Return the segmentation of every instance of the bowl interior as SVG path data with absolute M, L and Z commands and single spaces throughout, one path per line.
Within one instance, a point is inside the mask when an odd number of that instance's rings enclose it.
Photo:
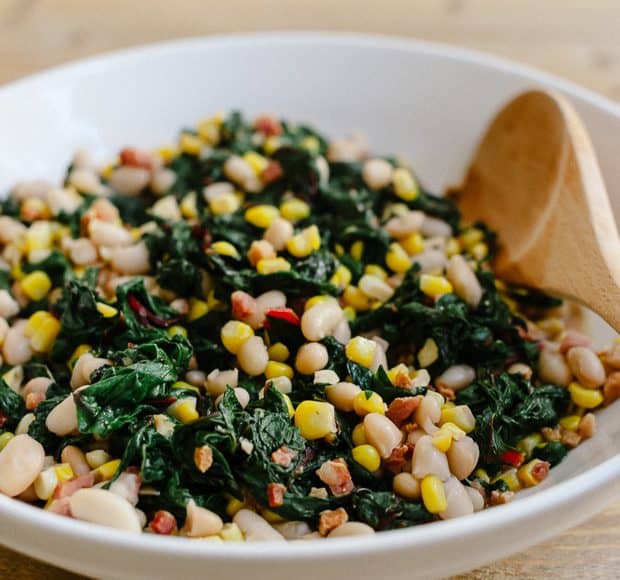
M 332 137 L 358 129 L 367 135 L 373 152 L 401 154 L 410 160 L 421 180 L 435 192 L 459 182 L 482 130 L 498 106 L 521 89 L 547 85 L 566 92 L 584 119 L 597 151 L 617 221 L 620 214 L 620 166 L 617 162 L 617 145 L 620 141 L 620 107 L 571 85 L 531 71 L 478 55 L 472 56 L 436 46 L 340 37 L 274 35 L 231 39 L 189 41 L 96 59 L 26 80 L 0 90 L 0 191 L 6 191 L 15 180 L 34 177 L 60 179 L 74 151 L 82 146 L 103 162 L 124 145 L 155 146 L 173 141 L 181 127 L 194 125 L 200 118 L 216 111 L 238 109 L 247 113 L 274 112 L 293 121 L 309 122 Z M 601 413 L 599 435 L 573 452 L 552 474 L 544 487 L 570 478 L 617 454 L 620 425 L 620 407 L 616 404 Z M 608 338 L 610 330 L 591 317 L 596 338 L 602 341 Z

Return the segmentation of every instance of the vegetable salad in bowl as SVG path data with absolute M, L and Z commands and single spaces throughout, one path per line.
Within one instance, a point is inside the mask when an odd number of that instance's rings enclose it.
M 495 235 L 482 224 L 463 224 L 455 201 L 425 192 L 402 159 L 372 156 L 361 136 L 329 141 L 310 128 L 265 115 L 250 122 L 234 113 L 205 119 L 195 130 L 183 130 L 176 144 L 151 152 L 126 147 L 111 164 L 99 169 L 83 151 L 75 156 L 61 188 L 39 181 L 17 184 L 3 203 L 0 219 L 0 338 L 3 344 L 0 389 L 0 492 L 57 514 L 128 531 L 181 535 L 213 541 L 302 540 L 360 535 L 461 516 L 510 500 L 516 491 L 538 485 L 570 449 L 596 432 L 594 409 L 620 397 L 620 343 L 597 353 L 588 338 L 570 327 L 570 309 L 556 299 L 497 280 L 491 271 Z

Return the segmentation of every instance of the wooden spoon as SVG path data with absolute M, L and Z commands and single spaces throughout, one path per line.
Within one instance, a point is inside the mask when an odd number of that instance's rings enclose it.
M 608 197 L 592 146 L 584 126 L 571 105 L 560 95 L 543 91 L 529 91 L 520 95 L 506 105 L 493 120 L 476 152 L 459 195 L 459 205 L 466 221 L 482 220 L 499 233 L 500 246 L 495 263 L 496 273 L 507 281 L 541 290 L 553 295 L 576 300 L 596 312 L 616 330 L 620 332 L 620 241 Z

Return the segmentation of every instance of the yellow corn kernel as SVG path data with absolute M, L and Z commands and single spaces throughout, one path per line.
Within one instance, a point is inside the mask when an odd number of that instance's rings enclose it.
M 595 389 L 589 389 L 585 388 L 578 383 L 574 382 L 570 383 L 568 388 L 572 401 L 579 407 L 586 409 L 592 409 L 597 407 L 603 403 L 604 398 L 601 390 Z
M 557 336 L 565 330 L 565 324 L 563 320 L 559 318 L 551 317 L 537 321 L 536 324 L 539 328 L 549 336 L 553 337 Z
M 453 291 L 452 285 L 445 277 L 428 274 L 422 274 L 420 277 L 420 288 L 422 292 L 433 299 L 437 299 L 440 297 Z
M 342 296 L 345 304 L 358 312 L 366 311 L 370 309 L 370 299 L 356 286 L 350 285 L 345 288 Z
M 119 467 L 121 463 L 121 459 L 115 459 L 109 461 L 98 467 L 95 471 L 95 477 L 97 481 L 106 481 L 111 479 L 115 474 Z
M 184 424 L 189 424 L 194 422 L 199 419 L 199 415 L 196 409 L 196 399 L 193 397 L 189 397 L 180 399 L 168 407 L 167 411 L 169 415 L 175 418 Z
M 264 259 L 258 261 L 256 269 L 259 274 L 266 275 L 271 274 L 282 271 L 290 271 L 291 267 L 290 263 L 286 259 L 279 257 L 276 258 Z
M 474 430 L 476 423 L 475 417 L 467 405 L 457 405 L 446 403 L 441 410 L 441 424 L 451 423 L 455 425 L 465 433 L 469 433 Z
M 205 301 L 194 298 L 190 300 L 190 307 L 188 315 L 188 320 L 193 321 L 207 314 L 209 310 L 208 304 Z
M 422 500 L 426 509 L 432 514 L 436 514 L 445 511 L 448 507 L 443 484 L 437 476 L 432 475 L 428 475 L 421 481 L 421 490 Z
M 452 256 L 461 253 L 461 245 L 458 239 L 453 237 L 451 237 L 447 240 L 445 250 L 448 257 L 452 257 Z
M 352 456 L 354 460 L 368 471 L 372 473 L 377 471 L 380 467 L 381 463 L 381 459 L 379 453 L 376 448 L 368 444 L 363 444 L 352 448 Z
M 245 541 L 243 534 L 237 524 L 233 523 L 225 523 L 223 527 L 217 535 L 225 542 L 241 542 Z
M 321 240 L 319 231 L 317 225 L 312 225 L 293 237 L 286 241 L 286 245 L 287 251 L 292 255 L 299 258 L 303 258 L 309 256 L 313 251 L 318 250 L 321 246 Z
M 257 176 L 260 176 L 269 164 L 269 160 L 263 156 L 253 151 L 247 151 L 243 156 L 243 158 L 252 168 Z
M 318 139 L 314 136 L 310 135 L 302 139 L 300 146 L 310 152 L 315 154 L 319 152 L 320 148 L 320 143 Z
M 424 240 L 421 234 L 416 232 L 410 234 L 406 237 L 400 241 L 400 243 L 408 255 L 412 256 L 421 252 L 424 248 Z
M 559 420 L 559 424 L 565 429 L 569 431 L 576 431 L 578 430 L 581 419 L 580 415 L 571 415 L 563 417 Z
M 392 182 L 395 195 L 404 201 L 413 201 L 418 197 L 419 193 L 417 184 L 413 176 L 410 171 L 404 168 L 398 168 L 393 171 L 392 178 Z
M 343 310 L 343 314 L 345 319 L 349 322 L 350 322 L 354 321 L 356 317 L 356 313 L 355 309 L 351 306 L 346 306 Z
M 488 247 L 486 243 L 480 242 L 471 248 L 469 251 L 473 258 L 478 261 L 482 260 L 487 257 L 488 253 Z
M 173 337 L 178 335 L 187 338 L 188 334 L 186 328 L 180 325 L 174 325 L 169 328 L 168 329 L 168 334 Z
M 38 310 L 33 313 L 29 318 L 27 323 L 24 329 L 24 335 L 30 337 L 38 329 L 39 329 L 44 322 L 50 317 L 54 317 L 48 311 L 44 310 Z
M 370 413 L 374 413 L 385 414 L 385 406 L 382 398 L 378 393 L 371 391 L 361 391 L 353 398 L 353 407 L 356 414 L 360 416 L 364 416 Z
M 364 269 L 364 274 L 374 276 L 382 280 L 387 280 L 388 275 L 385 269 L 380 266 L 381 265 L 375 264 L 367 264 Z
M 403 273 L 409 270 L 411 263 L 409 256 L 403 247 L 399 243 L 395 242 L 390 245 L 385 257 L 387 266 L 395 273 Z
M 197 393 L 198 394 L 200 394 L 200 388 L 185 381 L 179 380 L 178 380 L 179 381 L 175 381 L 171 386 L 171 389 L 178 390 L 191 390 Z
M 53 242 L 53 229 L 51 226 L 50 222 L 41 221 L 37 221 L 30 226 L 26 232 L 24 249 L 27 253 L 38 250 L 43 250 L 52 248 Z
M 97 311 L 105 318 L 112 318 L 118 314 L 118 310 L 111 306 L 101 302 L 97 302 L 96 305 Z
M 14 434 L 10 432 L 7 431 L 0 434 L 0 451 L 2 451 L 6 446 L 9 442 L 11 440 L 14 438 Z
M 33 197 L 28 197 L 21 202 L 20 213 L 21 217 L 26 221 L 31 221 L 37 219 L 42 220 L 46 220 L 50 218 L 51 214 L 49 207 L 43 200 Z
M 305 302 L 304 307 L 304 311 L 308 310 L 317 304 L 329 301 L 334 299 L 333 297 L 326 295 L 316 295 L 311 297 Z
M 275 136 L 270 136 L 265 139 L 263 146 L 263 150 L 267 156 L 271 156 L 280 148 L 281 142 L 279 138 Z
M 254 335 L 254 330 L 248 325 L 242 322 L 234 320 L 230 320 L 221 327 L 220 337 L 223 345 L 231 354 L 237 354 L 242 344 Z
M 377 348 L 377 343 L 372 340 L 360 336 L 356 336 L 349 341 L 345 350 L 347 358 L 367 368 L 371 367 Z
M 209 201 L 209 210 L 215 215 L 226 215 L 231 214 L 238 210 L 241 204 L 241 201 L 235 193 L 231 192 L 227 192 L 219 195 L 210 200 Z
M 53 466 L 54 471 L 57 478 L 60 483 L 74 479 L 75 475 L 71 467 L 68 463 L 60 463 L 62 464 L 57 464 Z
M 492 483 L 495 483 L 501 480 L 505 482 L 508 486 L 510 491 L 517 492 L 521 487 L 521 485 L 518 477 L 516 468 L 512 468 L 508 470 L 501 473 L 492 480 Z
M 269 227 L 274 220 L 279 217 L 280 212 L 279 212 L 278 208 L 272 205 L 261 204 L 250 207 L 246 210 L 244 216 L 246 221 L 256 227 L 263 229 L 269 228 Z
M 294 421 L 302 436 L 308 440 L 316 440 L 325 438 L 329 440 L 334 438 L 337 431 L 337 427 L 334 406 L 326 402 L 305 400 L 298 405 L 294 415 Z
M 46 501 L 51 498 L 59 482 L 55 469 L 52 467 L 43 470 L 36 478 L 34 484 L 34 489 L 35 493 L 39 499 Z
M 473 227 L 469 228 L 460 235 L 460 242 L 464 248 L 468 249 L 468 250 L 484 239 L 484 232 L 477 228 Z
M 10 273 L 12 279 L 20 281 L 21 280 L 26 276 L 21 267 L 21 263 L 20 265 L 19 263 L 12 266 Z
M 520 467 L 517 472 L 518 478 L 521 484 L 525 487 L 533 487 L 541 483 L 542 479 L 537 478 L 535 474 L 536 472 L 536 468 L 540 465 L 545 463 L 539 459 L 532 459 L 532 460 Z
M 179 205 L 180 210 L 182 215 L 185 219 L 193 219 L 198 217 L 198 213 L 196 197 L 196 192 L 191 192 L 184 196 Z
M 235 497 L 231 497 L 227 503 L 226 508 L 226 513 L 232 518 L 236 513 L 247 505 L 245 501 L 240 500 Z
M 218 241 L 211 244 L 210 249 L 221 255 L 223 255 L 235 258 L 240 258 L 239 254 L 236 248 L 230 243 L 226 241 Z
M 345 253 L 345 251 L 342 245 L 338 243 L 334 245 L 334 251 L 336 255 L 336 256 L 340 257 L 341 256 Z
M 217 145 L 220 139 L 220 129 L 224 119 L 224 113 L 218 113 L 201 121 L 197 127 L 197 131 L 200 138 L 209 145 Z
M 418 362 L 420 367 L 426 368 L 433 364 L 438 358 L 439 354 L 438 348 L 436 342 L 431 338 L 427 339 L 417 355 Z
M 77 347 L 70 356 L 67 362 L 67 366 L 71 371 L 75 363 L 80 356 L 88 351 L 92 350 L 92 346 L 87 344 L 82 344 Z
M 197 136 L 187 133 L 182 133 L 179 140 L 179 146 L 182 152 L 186 154 L 191 155 L 197 156 L 200 154 L 203 145 L 201 140 Z
M 532 454 L 534 450 L 537 446 L 543 442 L 543 436 L 539 433 L 534 433 L 522 439 L 516 445 L 517 449 L 523 453 L 529 458 Z
M 284 376 L 292 380 L 294 373 L 292 367 L 284 363 L 270 360 L 267 364 L 265 371 L 265 377 L 268 379 L 272 379 L 276 377 Z
M 284 201 L 280 206 L 280 213 L 283 218 L 293 223 L 307 218 L 310 214 L 310 206 L 304 201 L 298 198 L 291 198 Z
M 474 471 L 473 476 L 476 479 L 478 479 L 487 483 L 490 483 L 490 478 L 486 470 L 482 468 L 479 468 Z
M 39 301 L 48 293 L 52 286 L 51 280 L 45 271 L 36 270 L 24 277 L 21 281 L 21 286 L 25 294 L 32 300 Z
M 175 145 L 170 145 L 166 146 L 163 146 L 157 149 L 156 152 L 162 159 L 166 163 L 170 162 L 179 155 L 179 148 Z M 114 168 L 114 164 L 110 164 L 112 169 Z
M 432 436 L 432 442 L 435 448 L 443 452 L 447 452 L 451 446 L 453 439 L 452 433 L 448 430 L 440 429 Z
M 33 350 L 42 353 L 46 353 L 50 351 L 61 328 L 61 323 L 51 315 L 31 334 L 30 341 Z
M 286 361 L 290 357 L 290 352 L 287 346 L 281 342 L 279 342 L 274 344 L 268 348 L 268 353 L 270 360 L 282 363 Z
M 120 160 L 116 159 L 114 161 L 106 164 L 101 168 L 100 172 L 100 176 L 105 179 L 109 179 L 114 171 Z M 162 158 L 163 159 L 163 155 L 159 154 Z
M 360 261 L 362 257 L 364 250 L 364 245 L 363 241 L 359 240 L 352 244 L 350 250 L 350 254 L 355 260 Z
M 354 428 L 351 435 L 352 441 L 355 446 L 359 446 L 364 445 L 368 443 L 366 437 L 364 425 L 363 423 L 358 423 Z

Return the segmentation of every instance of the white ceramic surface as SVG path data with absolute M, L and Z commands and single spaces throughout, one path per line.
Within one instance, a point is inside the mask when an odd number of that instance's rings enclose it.
M 365 131 L 376 151 L 402 153 L 410 158 L 423 181 L 436 190 L 458 182 L 485 123 L 502 102 L 521 89 L 537 86 L 551 87 L 566 93 L 577 107 L 591 132 L 617 217 L 620 213 L 620 106 L 576 86 L 531 69 L 462 49 L 418 42 L 351 35 L 299 34 L 260 35 L 199 39 L 153 46 L 92 59 L 32 77 L 0 89 L 0 190 L 4 190 L 17 179 L 36 176 L 60 178 L 73 150 L 84 145 L 103 159 L 125 144 L 156 145 L 169 141 L 183 124 L 191 124 L 213 111 L 239 108 L 251 114 L 271 110 L 293 120 L 307 121 L 335 136 L 355 128 Z M 620 407 L 617 403 L 600 414 L 600 434 L 571 453 L 542 486 L 512 503 L 465 518 L 357 539 L 287 544 L 214 545 L 177 538 L 129 535 L 51 515 L 0 496 L 0 543 L 89 576 L 112 578 L 203 578 L 263 580 L 361 578 L 430 578 L 461 572 L 518 551 L 587 519 L 620 495 L 618 443 Z

